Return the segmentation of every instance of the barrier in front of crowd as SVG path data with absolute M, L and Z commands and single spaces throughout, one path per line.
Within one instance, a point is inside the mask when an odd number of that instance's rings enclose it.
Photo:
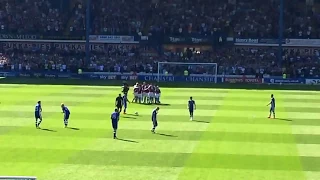
M 95 72 L 85 72 L 81 74 L 72 73 L 48 72 L 16 72 L 4 71 L 0 73 L 0 77 L 7 77 L 12 78 L 12 77 L 35 78 L 45 78 L 68 79 L 90 79 L 111 80 L 134 81 L 147 81 L 170 82 L 188 82 L 215 83 L 215 76 L 207 75 L 198 75 L 192 74 L 188 76 L 161 75 L 160 75 L 158 80 L 158 74 L 142 73 L 135 74 L 129 73 L 117 73 Z M 283 79 L 282 77 L 278 77 L 256 78 L 255 76 L 231 75 L 217 75 L 217 83 L 230 83 L 253 84 L 285 84 L 301 84 L 316 85 L 320 85 L 320 78 L 289 78 Z

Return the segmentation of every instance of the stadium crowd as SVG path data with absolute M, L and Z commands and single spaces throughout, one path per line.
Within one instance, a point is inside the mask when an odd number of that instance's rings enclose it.
M 6 49 L 1 57 L 9 59 L 0 68 L 4 68 L 10 70 L 40 70 L 70 72 L 75 72 L 80 68 L 86 71 L 119 72 L 126 72 L 137 73 L 141 72 L 150 73 L 157 73 L 158 69 L 158 62 L 176 62 L 191 63 L 195 62 L 208 63 L 218 63 L 218 74 L 233 75 L 254 75 L 258 74 L 271 75 L 280 75 L 285 72 L 293 77 L 311 77 L 320 75 L 320 58 L 319 53 L 312 55 L 303 55 L 297 52 L 291 51 L 284 52 L 283 60 L 280 64 L 277 60 L 277 50 L 269 48 L 265 49 L 261 48 L 242 49 L 237 49 L 233 47 L 219 49 L 212 51 L 197 52 L 187 53 L 166 51 L 162 56 L 155 53 L 149 54 L 150 50 L 145 48 L 123 45 L 110 45 L 105 52 L 92 52 L 90 58 L 90 63 L 85 63 L 85 53 L 80 51 L 75 51 L 63 49 L 61 50 L 49 50 L 45 51 L 41 50 L 28 50 Z M 214 74 L 214 66 L 193 66 L 197 68 L 195 69 L 177 65 L 165 65 L 160 67 L 161 71 L 165 70 L 171 73 L 182 73 L 187 68 L 191 73 L 200 74 Z
M 278 31 L 278 1 L 274 0 L 259 1 L 241 0 L 230 0 L 226 1 L 210 0 L 134 0 L 130 1 L 120 0 L 97 0 L 92 2 L 91 9 L 91 34 L 124 35 L 151 35 L 155 34 L 180 36 L 189 35 L 209 35 L 218 31 L 225 32 L 231 36 L 247 38 L 276 38 Z M 1 59 L 0 68 L 15 70 L 34 70 L 75 71 L 79 68 L 93 71 L 126 72 L 148 72 L 157 73 L 157 61 L 200 62 L 219 63 L 219 74 L 258 74 L 281 75 L 284 71 L 295 77 L 302 76 L 319 76 L 319 52 L 314 55 L 304 55 L 294 52 L 285 53 L 281 64 L 277 59 L 277 51 L 269 48 L 263 49 L 236 49 L 232 47 L 227 47 L 205 52 L 196 53 L 168 52 L 160 53 L 156 51 L 155 55 L 148 55 L 150 47 L 139 47 L 123 45 L 110 45 L 102 52 L 92 50 L 89 64 L 85 62 L 85 53 L 81 51 L 75 51 L 67 49 L 28 50 L 16 49 L 8 49 L 1 47 Z M 85 36 L 86 5 L 84 0 L 2 0 L 0 4 L 0 33 L 16 34 L 29 34 L 63 36 Z M 313 10 L 299 0 L 285 0 L 286 7 L 284 13 L 284 34 L 286 38 L 320 38 L 320 18 Z M 193 73 L 205 73 L 209 70 L 198 66 Z M 176 71 L 176 67 L 167 67 L 168 71 Z
M 216 31 L 221 31 L 226 32 L 230 35 L 241 37 L 252 37 L 275 38 L 278 34 L 278 18 L 279 16 L 277 0 L 256 1 L 248 0 L 230 0 L 226 1 L 216 0 L 145 0 L 134 0 L 130 1 L 120 0 L 94 0 L 91 5 L 91 34 L 105 34 L 109 35 L 118 34 L 124 35 L 131 34 L 146 35 L 149 33 L 156 32 L 167 35 L 183 35 L 188 34 L 199 35 L 209 35 Z M 4 0 L 0 2 L 0 29 L 1 33 L 20 33 L 62 35 L 85 35 L 86 4 L 84 0 Z M 305 1 L 295 0 L 285 0 L 284 22 L 285 37 L 290 38 L 320 38 L 319 16 L 314 12 L 314 8 L 307 6 Z

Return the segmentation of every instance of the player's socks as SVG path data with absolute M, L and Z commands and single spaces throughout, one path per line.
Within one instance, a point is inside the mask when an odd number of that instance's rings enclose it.
M 118 138 L 116 136 L 116 131 L 114 131 L 113 136 L 114 139 Z

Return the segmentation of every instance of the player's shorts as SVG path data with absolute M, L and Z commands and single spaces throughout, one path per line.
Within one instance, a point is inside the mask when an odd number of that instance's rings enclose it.
M 35 113 L 35 118 L 37 119 L 41 119 L 42 118 L 41 114 L 37 113 Z
M 159 98 L 160 96 L 160 94 L 156 93 L 155 94 L 155 98 Z
M 152 120 L 154 128 L 155 127 L 159 126 L 158 125 L 157 120 Z
M 146 91 L 145 93 L 144 91 L 142 94 L 142 97 L 146 97 L 147 95 Z
M 274 112 L 275 111 L 275 107 L 270 107 L 270 112 Z
M 148 97 L 154 98 L 154 93 L 153 92 L 149 92 L 148 95 Z
M 138 93 L 134 93 L 134 97 L 138 97 Z
M 70 115 L 71 114 L 64 114 L 64 119 L 67 120 L 69 119 Z
M 123 106 L 125 108 L 127 108 L 127 103 L 124 103 Z
M 190 109 L 189 107 L 189 112 L 192 113 L 194 112 L 194 109 Z
M 118 127 L 118 120 L 113 120 L 112 118 L 112 127 L 113 129 L 117 129 Z
M 118 108 L 122 108 L 122 105 L 121 104 L 117 104 L 116 107 Z
M 138 98 L 142 98 L 142 93 L 138 93 L 138 97 L 137 95 Z

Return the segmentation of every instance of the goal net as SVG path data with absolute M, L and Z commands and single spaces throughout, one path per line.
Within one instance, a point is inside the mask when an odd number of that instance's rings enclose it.
M 158 62 L 158 66 L 157 81 L 160 82 L 164 79 L 163 77 L 169 76 L 173 76 L 177 77 L 186 78 L 190 79 L 190 81 L 195 78 L 200 77 L 204 77 L 207 79 L 212 79 L 212 81 L 207 81 L 205 82 L 210 82 L 217 83 L 217 72 L 218 68 L 217 63 L 192 63 L 172 62 Z

